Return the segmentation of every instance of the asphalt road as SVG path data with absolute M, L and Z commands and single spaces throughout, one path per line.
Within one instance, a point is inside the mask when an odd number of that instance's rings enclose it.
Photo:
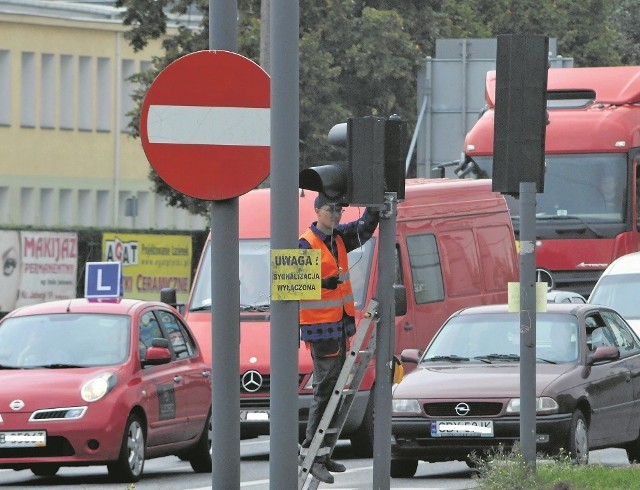
M 109 482 L 105 466 L 72 468 L 62 468 L 55 478 L 35 477 L 30 471 L 0 470 L 0 486 L 14 490 L 31 490 L 35 489 L 60 490 L 72 489 L 79 490 L 155 490 L 207 490 L 215 487 L 211 474 L 195 474 L 188 463 L 172 457 L 146 461 L 143 479 L 134 486 Z M 391 489 L 461 490 L 474 488 L 473 473 L 464 462 L 434 463 L 420 462 L 415 478 L 390 480 Z M 241 441 L 240 490 L 270 490 L 269 475 L 269 438 L 260 438 Z M 347 466 L 347 472 L 335 475 L 334 485 L 320 484 L 319 489 L 365 490 L 373 488 L 373 460 L 353 457 L 347 443 L 339 443 L 333 455 Z M 591 452 L 589 463 L 618 466 L 629 465 L 624 450 L 609 449 Z

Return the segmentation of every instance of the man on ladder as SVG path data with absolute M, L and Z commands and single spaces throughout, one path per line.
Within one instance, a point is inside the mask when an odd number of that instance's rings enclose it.
M 310 446 L 344 363 L 347 350 L 347 341 L 356 331 L 354 315 L 355 311 L 351 286 L 347 253 L 361 246 L 371 238 L 379 222 L 379 210 L 368 207 L 359 219 L 345 224 L 340 224 L 343 205 L 332 201 L 320 193 L 313 203 L 318 219 L 300 236 L 299 248 L 321 250 L 321 275 L 322 281 L 321 300 L 300 300 L 300 336 L 310 350 L 313 361 L 313 384 L 314 396 L 310 407 L 306 431 L 300 455 L 301 463 Z M 324 483 L 334 483 L 332 472 L 345 472 L 345 466 L 331 459 L 329 453 L 317 456 L 309 472 L 316 478 Z M 324 441 L 325 446 L 331 445 Z

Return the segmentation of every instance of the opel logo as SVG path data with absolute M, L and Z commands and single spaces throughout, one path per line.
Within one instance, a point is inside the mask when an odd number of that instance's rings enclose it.
M 21 399 L 16 399 L 11 402 L 10 405 L 9 405 L 12 410 L 17 411 L 22 409 L 25 405 L 24 401 L 20 400 Z
M 465 416 L 470 412 L 470 408 L 468 404 L 461 402 L 462 403 L 458 403 L 455 407 L 455 412 L 460 416 Z
M 246 392 L 253 393 L 257 392 L 262 386 L 263 382 L 263 377 L 259 372 L 254 370 L 250 370 L 245 373 L 242 377 L 241 382 L 243 388 Z
M 555 282 L 553 277 L 551 273 L 545 269 L 538 268 L 540 269 L 536 269 L 536 282 L 547 282 L 547 290 L 552 290 L 555 286 Z

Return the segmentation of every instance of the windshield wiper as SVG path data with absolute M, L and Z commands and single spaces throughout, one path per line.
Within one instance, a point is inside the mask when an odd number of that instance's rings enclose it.
M 604 236 L 595 229 L 587 222 L 581 218 L 577 216 L 573 215 L 550 215 L 548 216 L 536 216 L 536 220 L 568 220 L 568 219 L 577 221 L 584 225 L 586 229 L 590 230 L 597 238 L 601 238 Z
M 471 360 L 469 358 L 456 355 L 438 355 L 440 356 L 435 356 L 429 357 L 424 359 L 424 361 L 443 361 L 441 360 L 450 361 L 467 361 Z
M 211 304 L 207 305 L 204 305 L 190 308 L 190 311 L 200 311 L 211 310 Z
M 495 354 L 490 354 L 482 356 L 478 356 L 474 358 L 480 360 L 484 359 L 495 360 L 501 360 L 518 361 L 520 360 L 520 356 L 516 354 L 499 354 L 493 353 Z
M 261 312 L 268 311 L 270 308 L 270 303 L 258 303 L 250 305 L 246 304 L 241 304 L 240 306 L 240 310 L 243 311 Z
M 0 369 L 21 369 L 21 367 L 5 365 L 0 364 Z
M 41 368 L 50 369 L 75 368 L 79 368 L 86 367 L 86 366 L 77 365 L 73 364 L 55 363 L 51 363 L 53 364 L 48 364 L 46 365 L 40 366 Z
M 539 357 L 537 357 L 536 360 L 538 361 L 542 361 L 546 363 L 557 364 L 557 362 L 552 360 L 547 359 Z

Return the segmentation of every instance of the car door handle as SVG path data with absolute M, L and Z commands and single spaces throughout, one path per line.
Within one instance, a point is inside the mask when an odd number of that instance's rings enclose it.
M 202 373 L 203 377 L 207 378 L 210 377 L 210 371 L 203 371 Z
M 174 382 L 177 383 L 181 383 L 183 380 L 182 376 L 177 375 L 175 376 L 174 377 Z
M 413 325 L 411 324 L 406 323 L 403 328 L 404 328 L 405 331 L 411 331 L 413 329 Z

